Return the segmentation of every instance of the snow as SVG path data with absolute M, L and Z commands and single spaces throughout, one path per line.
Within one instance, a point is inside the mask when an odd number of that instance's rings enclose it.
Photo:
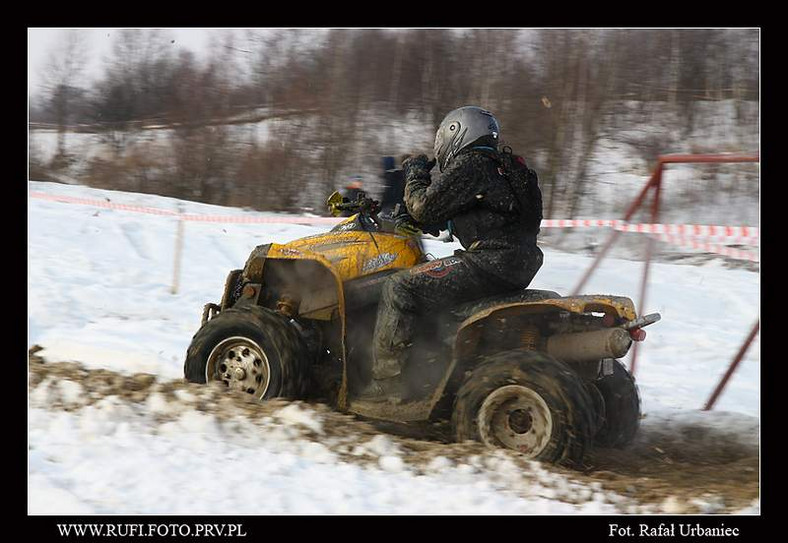
M 111 395 L 87 406 L 79 383 L 46 379 L 29 394 L 29 513 L 52 514 L 612 514 L 621 498 L 592 485 L 582 485 L 533 463 L 527 485 L 510 476 L 520 470 L 508 457 L 493 454 L 465 464 L 440 455 L 419 471 L 410 466 L 396 443 L 385 434 L 347 447 L 350 455 L 373 460 L 372 464 L 348 462 L 338 454 L 339 444 L 326 437 L 320 416 L 300 404 L 290 404 L 267 417 L 226 419 L 188 407 L 199 403 L 187 390 L 177 391 L 174 399 L 156 392 L 137 405 Z M 176 219 L 30 198 L 28 232 L 28 345 L 42 345 L 41 355 L 51 361 L 78 361 L 90 368 L 103 368 L 126 374 L 149 373 L 162 380 L 182 378 L 184 352 L 199 326 L 203 304 L 219 300 L 227 271 L 242 267 L 252 247 L 263 243 L 283 242 L 321 231 L 326 227 L 294 224 L 252 224 L 186 223 L 179 287 L 173 294 Z M 744 443 L 759 443 L 760 385 L 760 344 L 755 340 L 712 412 L 699 411 L 759 315 L 760 281 L 758 272 L 728 268 L 720 258 L 701 265 L 658 262 L 652 268 L 645 312 L 660 311 L 663 320 L 647 329 L 648 337 L 637 355 L 637 379 L 643 399 L 643 427 L 651 434 L 678 432 L 684 427 L 717 429 Z M 198 214 L 245 215 L 251 212 L 146 195 L 30 181 L 29 191 L 88 198 Z M 531 287 L 569 293 L 591 262 L 591 256 L 565 253 L 544 246 L 545 263 Z M 584 289 L 585 293 L 610 293 L 639 299 L 642 262 L 612 257 L 604 262 Z M 437 257 L 450 254 L 459 245 L 427 239 L 427 251 Z M 698 506 L 711 513 L 718 507 L 712 498 Z M 666 512 L 676 505 L 666 498 Z M 744 512 L 758 512 L 757 503 Z
M 448 467 L 437 463 L 426 477 L 408 471 L 402 459 L 393 452 L 380 457 L 377 470 L 343 462 L 319 442 L 294 441 L 286 435 L 251 429 L 218 422 L 214 417 L 189 410 L 152 433 L 143 411 L 137 413 L 109 401 L 80 415 L 30 408 L 30 442 L 35 444 L 30 453 L 30 513 L 35 514 L 187 514 L 191 515 L 228 514 L 513 514 L 595 512 L 615 512 L 610 504 L 591 502 L 576 506 L 550 500 L 553 490 L 534 485 L 532 498 L 520 498 L 500 489 L 494 478 L 478 477 L 471 466 Z M 490 473 L 502 479 L 514 466 L 505 464 L 493 467 Z

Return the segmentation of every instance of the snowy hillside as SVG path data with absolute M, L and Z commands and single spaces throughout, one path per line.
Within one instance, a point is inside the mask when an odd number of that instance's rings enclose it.
M 28 343 L 45 362 L 31 363 L 29 423 L 29 511 L 33 514 L 410 514 L 595 514 L 649 512 L 757 512 L 760 387 L 760 348 L 756 339 L 712 413 L 699 411 L 759 315 L 760 280 L 757 272 L 730 268 L 719 258 L 699 267 L 658 261 L 652 269 L 647 311 L 660 311 L 663 320 L 651 327 L 638 355 L 637 378 L 645 416 L 629 467 L 606 480 L 524 461 L 511 454 L 427 442 L 420 448 L 401 436 L 371 432 L 365 424 L 316 405 L 276 403 L 252 411 L 240 402 L 229 402 L 225 411 L 205 407 L 219 401 L 216 390 L 181 383 L 184 353 L 199 324 L 203 304 L 218 301 L 228 270 L 242 267 L 252 247 L 267 242 L 283 242 L 325 230 L 325 226 L 276 222 L 261 224 L 187 222 L 177 292 L 173 294 L 176 218 L 33 198 L 29 200 L 28 249 L 29 285 L 48 284 L 48 289 L 29 288 Z M 90 199 L 200 215 L 275 216 L 145 195 L 30 181 L 29 192 Z M 545 264 L 531 286 L 568 294 L 592 259 L 545 248 Z M 642 264 L 632 260 L 612 259 L 605 261 L 585 289 L 586 293 L 610 293 L 638 298 Z M 664 461 L 649 478 L 660 481 L 699 476 L 672 486 L 637 482 L 636 456 Z M 739 487 L 756 488 L 754 495 L 707 483 L 697 474 L 709 469 L 725 470 Z M 119 383 L 144 373 L 152 375 L 132 398 Z M 429 240 L 428 251 L 437 257 L 451 253 L 458 245 Z M 627 494 L 628 484 L 642 484 L 653 492 Z M 54 363 L 76 361 L 80 366 Z
M 698 102 L 693 107 L 693 129 L 686 134 L 676 127 L 684 126 L 684 112 L 658 102 L 649 104 L 625 101 L 611 104 L 582 176 L 585 183 L 574 218 L 619 218 L 640 191 L 654 168 L 656 157 L 661 154 L 722 153 L 757 154 L 759 147 L 758 102 L 722 101 Z M 155 128 L 112 133 L 124 143 L 121 158 L 107 133 L 67 132 L 68 148 L 73 160 L 68 166 L 56 172 L 46 168 L 48 175 L 61 182 L 155 193 L 155 181 L 165 188 L 178 173 L 170 159 L 176 151 L 177 134 L 170 128 Z M 753 164 L 719 165 L 675 164 L 667 168 L 663 183 L 661 215 L 664 222 L 693 222 L 697 224 L 745 224 L 756 227 L 759 219 L 759 167 Z M 353 151 L 343 158 L 335 182 L 337 187 L 344 186 L 349 176 L 362 176 L 366 192 L 376 197 L 382 194 L 380 156 L 419 152 L 431 153 L 435 128 L 414 111 L 397 119 L 374 109 L 363 109 L 360 114 L 365 124 L 357 130 L 365 135 Z M 318 130 L 320 116 L 305 114 L 297 117 L 297 124 L 289 117 L 277 117 L 223 126 L 227 133 L 227 153 L 252 141 L 261 145 L 275 143 L 275 134 Z M 43 166 L 52 162 L 58 149 L 58 131 L 36 128 L 29 131 L 30 161 Z M 321 197 L 314 198 L 325 190 L 327 172 L 319 169 L 299 172 L 297 177 L 307 180 L 306 190 L 301 191 L 298 205 L 309 208 L 322 204 Z M 518 149 L 541 177 L 546 198 L 550 191 L 545 181 L 549 168 L 549 160 L 543 149 Z M 147 181 L 144 190 L 133 169 L 123 170 L 123 158 L 133 163 L 132 156 L 143 156 L 151 160 L 142 175 Z M 559 173 L 563 180 L 579 182 L 571 160 L 567 157 Z M 118 168 L 112 175 L 91 177 L 94 165 L 116 163 Z M 559 202 L 550 218 L 568 218 L 565 202 Z M 243 193 L 244 189 L 236 185 L 234 192 Z M 250 206 L 260 204 L 249 198 Z

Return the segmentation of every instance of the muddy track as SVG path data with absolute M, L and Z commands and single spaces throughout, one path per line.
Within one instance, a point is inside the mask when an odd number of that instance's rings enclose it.
M 581 503 L 590 499 L 588 488 L 599 490 L 604 499 L 622 513 L 731 513 L 751 506 L 759 496 L 759 452 L 756 444 L 749 445 L 714 427 L 688 424 L 678 425 L 666 432 L 665 426 L 649 425 L 647 417 L 635 443 L 625 450 L 595 450 L 588 456 L 584 470 L 569 470 L 528 461 L 509 451 L 494 451 L 476 443 L 451 443 L 449 429 L 444 425 L 409 426 L 377 423 L 337 412 L 324 404 L 273 400 L 261 403 L 216 385 L 199 385 L 179 380 L 163 381 L 150 374 L 124 374 L 102 369 L 88 369 L 75 362 L 49 362 L 37 355 L 34 347 L 29 354 L 29 388 L 32 393 L 68 380 L 81 386 L 82 393 L 78 403 L 61 400 L 54 393 L 47 409 L 79 410 L 111 395 L 140 405 L 154 395 L 185 408 L 211 413 L 220 420 L 240 416 L 259 421 L 268 420 L 280 410 L 294 403 L 313 411 L 323 424 L 319 434 L 304 428 L 302 438 L 332 443 L 331 450 L 345 461 L 373 465 L 379 458 L 354 452 L 354 446 L 382 435 L 395 444 L 403 461 L 413 473 L 423 473 L 436 460 L 468 465 L 478 472 L 506 458 L 522 469 L 522 480 L 502 482 L 506 489 L 528 496 L 533 483 L 548 484 L 540 474 L 559 475 L 571 482 L 552 493 L 552 498 L 572 503 Z

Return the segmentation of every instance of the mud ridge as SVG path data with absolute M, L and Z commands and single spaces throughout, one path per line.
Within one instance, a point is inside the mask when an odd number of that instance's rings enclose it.
M 359 445 L 383 441 L 395 449 L 411 473 L 426 474 L 440 466 L 467 466 L 470 471 L 490 473 L 492 469 L 505 474 L 498 483 L 503 490 L 530 497 L 541 495 L 570 503 L 580 503 L 594 499 L 613 505 L 620 513 L 735 513 L 752 507 L 759 497 L 759 453 L 757 440 L 742 439 L 735 431 L 686 421 L 644 420 L 637 440 L 626 450 L 596 449 L 588 456 L 585 470 L 576 471 L 530 461 L 511 451 L 489 449 L 478 443 L 452 443 L 450 429 L 445 425 L 407 425 L 376 423 L 338 412 L 324 403 L 276 400 L 258 402 L 241 393 L 234 393 L 219 385 L 199 385 L 180 380 L 161 380 L 150 374 L 123 374 L 103 369 L 89 369 L 76 362 L 50 362 L 36 354 L 41 348 L 35 347 L 29 352 L 29 393 L 31 406 L 76 411 L 112 396 L 129 403 L 150 405 L 154 400 L 209 413 L 221 421 L 244 417 L 258 424 L 275 423 L 284 408 L 304 409 L 321 424 L 319 430 L 306 426 L 300 427 L 300 439 L 312 440 L 327 446 L 343 461 L 380 466 L 381 454 L 372 454 Z M 164 411 L 151 414 L 154 423 L 175 416 Z M 59 386 L 78 389 L 78 394 L 60 394 Z

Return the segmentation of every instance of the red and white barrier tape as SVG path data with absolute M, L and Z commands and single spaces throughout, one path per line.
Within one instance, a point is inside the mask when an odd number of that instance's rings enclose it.
M 28 195 L 32 198 L 65 203 L 69 203 L 120 210 L 167 216 L 179 216 L 178 212 L 149 207 L 115 203 L 108 201 L 90 199 L 36 192 L 32 192 Z
M 540 227 L 547 228 L 564 228 L 587 227 L 616 227 L 624 222 L 617 220 L 606 220 L 602 219 L 598 220 L 593 220 L 589 219 L 583 220 L 557 219 L 543 219 Z
M 143 206 L 115 203 L 108 201 L 49 194 L 37 192 L 30 192 L 30 198 L 66 203 L 70 203 L 123 211 L 127 211 L 165 216 L 176 217 L 186 221 L 197 222 L 236 223 L 282 223 L 305 224 L 335 224 L 342 219 L 331 217 L 309 217 L 287 216 L 229 216 L 184 214 L 176 211 L 164 210 Z
M 322 217 L 276 216 L 260 216 L 256 217 L 236 216 L 221 216 L 193 215 L 185 214 L 180 216 L 184 221 L 201 222 L 226 223 L 246 224 L 265 223 L 309 224 L 336 224 L 342 219 L 331 217 Z
M 608 227 L 624 232 L 650 234 L 663 241 L 673 244 L 723 255 L 757 262 L 759 258 L 756 253 L 699 241 L 693 238 L 710 238 L 723 239 L 730 243 L 759 245 L 759 228 L 743 226 L 689 225 L 679 224 L 631 224 L 618 220 L 584 220 L 544 219 L 540 225 L 544 228 L 575 228 Z M 342 218 L 328 217 L 268 216 L 235 216 L 183 214 L 176 211 L 166 210 L 144 206 L 114 203 L 107 200 L 99 200 L 35 192 L 31 192 L 30 197 L 36 199 L 93 206 L 109 209 L 175 217 L 185 221 L 223 223 L 248 224 L 275 223 L 304 224 L 336 224 Z
M 573 228 L 596 227 L 609 227 L 623 232 L 634 233 L 659 234 L 671 235 L 683 237 L 698 237 L 722 239 L 744 244 L 759 244 L 759 228 L 744 226 L 692 225 L 684 224 L 632 224 L 617 220 L 566 220 L 560 219 L 556 220 L 544 219 L 540 225 L 544 228 Z
M 701 242 L 686 237 L 674 236 L 667 234 L 658 234 L 653 237 L 662 241 L 675 245 L 717 254 L 741 260 L 755 262 L 759 262 L 759 254 L 751 251 L 747 251 L 721 245 Z

